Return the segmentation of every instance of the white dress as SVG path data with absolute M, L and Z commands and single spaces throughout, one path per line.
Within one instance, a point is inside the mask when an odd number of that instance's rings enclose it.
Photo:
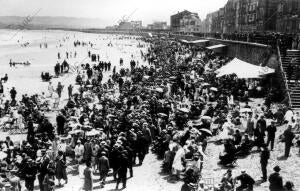
M 182 158 L 184 157 L 185 153 L 184 149 L 181 146 L 176 153 L 174 159 L 172 167 L 174 175 L 175 174 L 179 173 L 178 172 L 178 171 L 182 171 L 184 168 L 182 164 Z

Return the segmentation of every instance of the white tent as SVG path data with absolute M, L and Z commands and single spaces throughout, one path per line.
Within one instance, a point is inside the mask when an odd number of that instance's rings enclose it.
M 224 66 L 217 70 L 216 69 L 217 77 L 221 77 L 225 75 L 236 74 L 238 78 L 259 78 L 263 75 L 264 75 L 276 72 L 275 71 L 275 70 L 268 67 L 263 67 L 251 64 L 241 60 L 237 58 L 235 58 L 230 62 L 228 63 Z

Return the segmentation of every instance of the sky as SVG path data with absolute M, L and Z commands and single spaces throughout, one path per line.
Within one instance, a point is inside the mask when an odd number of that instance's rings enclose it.
M 201 19 L 205 18 L 208 13 L 215 11 L 222 7 L 226 4 L 227 0 L 0 0 L 0 16 L 25 16 L 32 15 L 38 12 L 37 16 L 61 16 L 70 17 L 93 18 L 98 18 L 106 25 L 114 25 L 125 15 L 130 15 L 133 11 L 134 13 L 130 19 L 133 20 L 142 20 L 144 26 L 155 21 L 165 21 L 170 22 L 170 15 L 175 14 L 180 11 L 187 10 L 198 13 Z

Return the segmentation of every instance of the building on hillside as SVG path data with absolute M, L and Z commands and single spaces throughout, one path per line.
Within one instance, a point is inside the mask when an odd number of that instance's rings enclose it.
M 276 30 L 280 32 L 289 33 L 300 33 L 300 1 L 298 0 L 279 0 L 279 2 L 277 6 L 277 13 Z

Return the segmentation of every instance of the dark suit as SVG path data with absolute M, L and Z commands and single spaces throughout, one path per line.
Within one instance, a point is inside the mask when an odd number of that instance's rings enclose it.
M 285 150 L 285 157 L 289 157 L 290 149 L 293 143 L 292 142 L 295 136 L 294 133 L 287 129 L 288 130 L 285 130 L 284 134 Z
M 283 182 L 282 177 L 278 174 L 280 173 L 274 172 L 276 173 L 272 173 L 269 178 L 270 185 L 269 187 L 270 191 L 282 191 L 283 189 Z
M 260 161 L 262 170 L 263 178 L 263 180 L 267 180 L 267 168 L 268 160 L 270 156 L 270 154 L 269 150 L 265 149 L 267 150 L 263 150 L 261 153 L 261 157 Z
M 103 156 L 99 158 L 99 166 L 100 178 L 100 182 L 101 180 L 103 185 L 105 182 L 105 180 L 109 171 L 109 169 L 110 167 L 108 158 L 105 156 Z

